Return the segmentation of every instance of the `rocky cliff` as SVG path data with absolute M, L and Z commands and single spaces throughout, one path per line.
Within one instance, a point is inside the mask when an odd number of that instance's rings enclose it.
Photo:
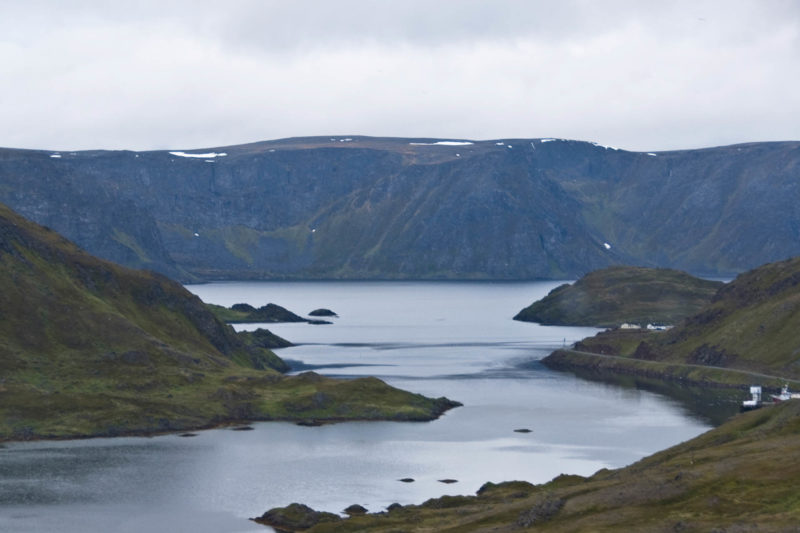
M 285 278 L 472 278 L 495 279 L 573 278 L 602 267 L 619 263 L 678 268 L 700 274 L 728 275 L 800 253 L 800 142 L 761 143 L 697 150 L 650 153 L 627 152 L 578 141 L 538 139 L 444 142 L 433 139 L 325 138 L 290 139 L 203 150 L 135 152 L 119 151 L 56 152 L 0 149 L 0 200 L 33 220 L 57 230 L 94 254 L 131 266 L 151 268 L 178 279 Z

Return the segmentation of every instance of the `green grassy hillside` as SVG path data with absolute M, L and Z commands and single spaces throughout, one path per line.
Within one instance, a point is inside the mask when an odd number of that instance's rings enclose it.
M 676 365 L 696 365 L 725 368 L 766 374 L 789 380 L 800 380 L 800 257 L 769 264 L 742 274 L 721 289 L 707 306 L 669 331 L 652 333 L 615 330 L 604 332 L 576 344 L 576 350 Z M 563 367 L 569 365 L 567 354 L 554 354 L 544 360 Z M 617 367 L 625 362 L 616 361 Z
M 560 285 L 545 297 L 519 312 L 513 319 L 552 325 L 611 327 L 626 323 L 642 324 L 653 323 L 674 324 L 700 310 L 723 284 L 719 282 L 700 279 L 676 270 L 618 266 L 591 272 L 573 284 Z
M 522 481 L 484 485 L 476 496 L 443 496 L 418 505 L 398 506 L 387 512 L 341 520 L 321 523 L 307 530 L 311 533 L 351 532 L 492 532 L 531 531 L 554 532 L 777 531 L 796 531 L 800 514 L 800 399 L 738 416 L 716 429 L 619 470 L 601 470 L 589 478 L 577 476 L 560 476 L 546 484 L 536 486 Z
M 633 355 L 641 358 L 725 367 L 782 375 L 788 378 L 800 378 L 800 257 L 789 260 L 768 264 L 740 275 L 717 293 L 712 302 L 699 313 L 687 319 L 685 323 L 663 335 L 651 337 L 638 346 Z
M 202 427 L 233 420 L 256 419 L 337 420 L 355 418 L 430 419 L 452 405 L 443 399 L 437 401 L 393 389 L 377 380 L 335 381 L 316 376 L 284 377 L 277 371 L 288 369 L 283 361 L 265 347 L 269 344 L 263 335 L 239 335 L 209 312 L 200 299 L 161 275 L 128 269 L 91 257 L 52 231 L 29 222 L 5 207 L 0 205 L 0 439 L 110 435 Z

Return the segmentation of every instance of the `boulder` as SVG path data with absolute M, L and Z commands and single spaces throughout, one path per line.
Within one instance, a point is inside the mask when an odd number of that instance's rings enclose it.
M 346 508 L 343 512 L 351 516 L 358 515 L 362 515 L 367 513 L 368 511 L 366 508 L 358 504 L 353 504 Z
M 292 531 L 305 530 L 323 522 L 336 522 L 341 520 L 341 517 L 332 513 L 316 511 L 308 506 L 297 503 L 293 503 L 286 507 L 270 509 L 260 517 L 251 519 L 258 523 L 269 526 L 281 531 Z

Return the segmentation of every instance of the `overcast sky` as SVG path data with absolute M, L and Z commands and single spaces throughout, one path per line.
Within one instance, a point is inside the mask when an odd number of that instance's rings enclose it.
M 51 149 L 184 149 L 219 146 L 294 136 L 359 135 L 489 139 L 523 137 L 555 137 L 586 140 L 633 150 L 691 148 L 754 141 L 800 139 L 800 0 L 688 1 L 340 0 L 140 1 L 0 0 L 0 146 Z

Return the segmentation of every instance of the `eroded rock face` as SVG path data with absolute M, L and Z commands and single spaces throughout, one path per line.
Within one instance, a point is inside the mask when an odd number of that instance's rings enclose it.
M 710 366 L 724 367 L 731 366 L 737 358 L 737 355 L 729 352 L 724 349 L 717 346 L 710 346 L 706 343 L 700 346 L 691 352 L 687 360 L 688 363 Z
M 177 279 L 351 278 L 423 278 L 569 279 L 615 263 L 665 266 L 706 274 L 726 275 L 800 253 L 796 230 L 800 216 L 793 203 L 800 195 L 796 174 L 800 161 L 800 142 L 764 143 L 650 154 L 611 150 L 587 142 L 533 139 L 504 142 L 485 141 L 461 146 L 410 144 L 419 140 L 358 137 L 344 144 L 325 138 L 291 139 L 204 150 L 218 155 L 206 160 L 168 152 L 92 151 L 60 154 L 56 159 L 47 151 L 0 149 L 0 200 L 35 221 L 53 228 L 92 253 L 129 266 L 152 269 Z
M 561 509 L 564 506 L 565 500 L 561 498 L 546 497 L 535 505 L 520 514 L 516 524 L 521 527 L 526 528 L 536 524 L 540 524 L 548 521 L 554 517 Z

